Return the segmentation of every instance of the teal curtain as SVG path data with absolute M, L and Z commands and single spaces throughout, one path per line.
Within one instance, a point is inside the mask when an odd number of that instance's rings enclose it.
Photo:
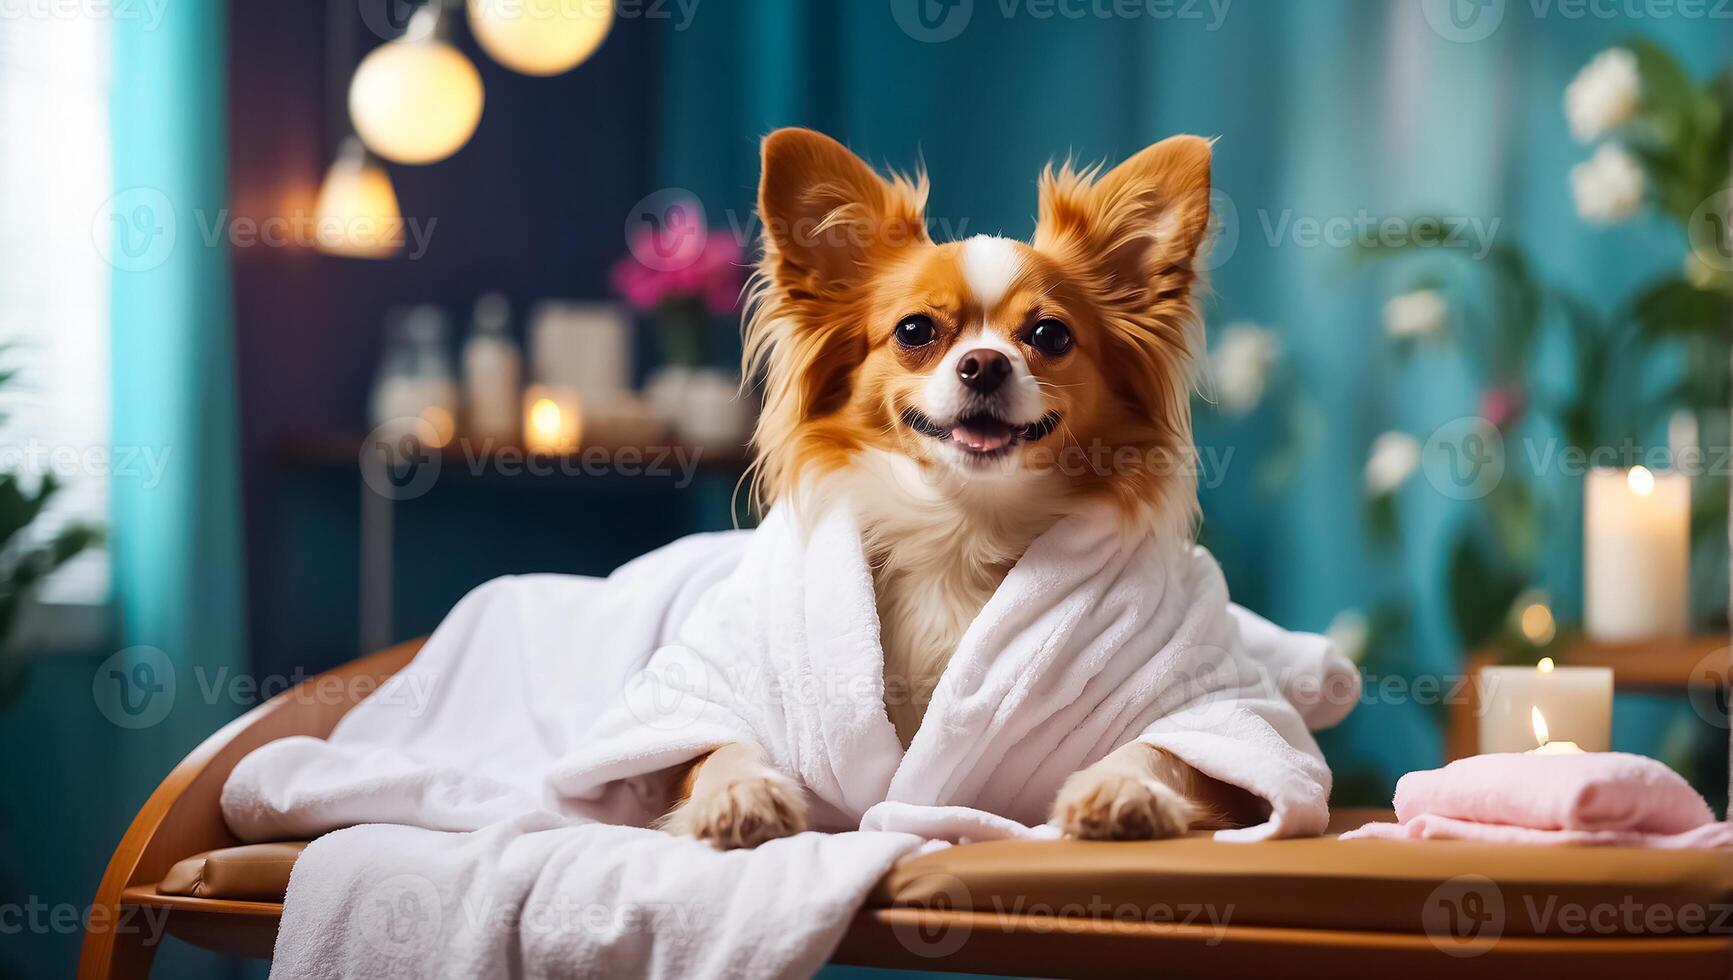
M 1382 557 L 1367 540 L 1360 487 L 1369 443 L 1389 428 L 1422 434 L 1475 411 L 1477 394 L 1463 365 L 1436 358 L 1406 364 L 1389 354 L 1379 325 L 1382 302 L 1412 277 L 1398 268 L 1355 271 L 1346 249 L 1303 244 L 1294 226 L 1303 220 L 1434 213 L 1474 218 L 1530 251 L 1543 275 L 1573 287 L 1604 308 L 1683 260 L 1682 236 L 1656 218 L 1598 230 L 1575 217 L 1566 174 L 1590 152 L 1572 141 L 1562 114 L 1562 88 L 1593 54 L 1639 32 L 1667 44 L 1701 78 L 1726 61 L 1733 24 L 1714 18 L 1569 16 L 1556 5 L 1495 4 L 1503 19 L 1486 38 L 1464 41 L 1427 21 L 1448 5 L 1426 2 L 1239 0 L 1225 4 L 1130 5 L 1172 16 L 1090 17 L 1115 5 L 966 2 L 952 6 L 968 23 L 952 38 L 929 41 L 899 26 L 922 0 L 838 4 L 745 0 L 704 9 L 687 30 L 667 37 L 662 92 L 662 184 L 694 191 L 714 226 L 750 222 L 758 137 L 777 125 L 802 124 L 831 132 L 871 160 L 905 167 L 923 159 L 933 178 L 930 217 L 954 234 L 1032 232 L 1037 171 L 1056 155 L 1115 161 L 1175 131 L 1217 135 L 1215 181 L 1238 211 L 1232 254 L 1215 270 L 1209 327 L 1250 319 L 1279 332 L 1287 363 L 1320 413 L 1319 435 L 1289 487 L 1273 500 L 1258 495 L 1254 460 L 1273 443 L 1268 426 L 1205 427 L 1198 436 L 1237 448 L 1222 485 L 1205 490 L 1206 530 L 1239 599 L 1293 628 L 1322 629 L 1340 609 L 1362 608 L 1397 589 L 1414 603 L 1409 662 L 1424 672 L 1452 672 L 1460 660 L 1445 588 L 1446 533 L 1464 517 L 1464 506 L 1437 495 L 1408 494 L 1403 558 Z M 1420 704 L 1366 703 L 1325 744 L 1340 777 L 1386 790 L 1401 771 L 1437 764 L 1442 738 L 1435 713 Z M 1549 531 L 1557 559 L 1545 582 L 1568 613 L 1580 590 L 1573 514 Z M 1662 724 L 1648 706 L 1620 704 L 1620 719 L 1652 733 Z M 1068 8 L 1086 15 L 1036 17 L 1036 11 Z
M 166 469 L 159 482 L 116 479 L 113 488 L 111 542 L 120 646 L 129 650 L 117 681 L 144 685 L 125 693 L 162 720 L 122 733 L 120 744 L 140 784 L 131 788 L 140 799 L 187 749 L 245 706 L 226 696 L 223 683 L 245 667 L 233 322 L 227 238 L 209 231 L 226 213 L 226 4 L 220 0 L 180 0 L 162 7 L 160 23 L 143 18 L 113 17 L 113 80 L 111 96 L 115 229 L 112 289 L 113 440 L 116 447 L 141 447 L 166 455 Z M 169 699 L 161 709 L 147 702 L 152 698 Z

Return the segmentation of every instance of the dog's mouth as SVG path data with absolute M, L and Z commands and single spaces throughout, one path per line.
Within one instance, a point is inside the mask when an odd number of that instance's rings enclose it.
M 947 442 L 970 454 L 986 457 L 1004 453 L 1019 444 L 1038 441 L 1054 431 L 1060 423 L 1059 413 L 1050 411 L 1031 423 L 1015 424 L 988 413 L 975 413 L 962 416 L 947 424 L 938 422 L 913 408 L 907 408 L 902 415 L 903 423 L 915 431 L 932 438 Z

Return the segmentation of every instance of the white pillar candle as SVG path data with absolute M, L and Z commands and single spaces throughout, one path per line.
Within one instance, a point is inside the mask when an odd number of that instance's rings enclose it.
M 1613 670 L 1605 667 L 1555 667 L 1549 657 L 1536 666 L 1483 666 L 1478 677 L 1479 751 L 1484 753 L 1529 751 L 1539 745 L 1532 716 L 1537 708 L 1544 716 L 1550 741 L 1574 743 L 1585 751 L 1607 751 L 1610 747 L 1613 686 Z
M 530 332 L 530 375 L 538 381 L 570 388 L 588 403 L 598 405 L 632 391 L 631 353 L 632 333 L 629 321 L 617 305 L 546 300 L 534 310 Z
M 1641 466 L 1630 469 L 1595 468 L 1587 475 L 1584 536 L 1585 555 L 1584 615 L 1586 632 L 1594 639 L 1616 643 L 1688 633 L 1689 595 L 1688 585 L 1690 493 L 1688 476 L 1678 472 L 1655 472 Z
M 557 455 L 573 452 L 578 448 L 581 434 L 581 414 L 579 400 L 575 391 L 563 386 L 539 384 L 525 388 L 523 399 L 524 418 L 523 447 L 532 454 Z

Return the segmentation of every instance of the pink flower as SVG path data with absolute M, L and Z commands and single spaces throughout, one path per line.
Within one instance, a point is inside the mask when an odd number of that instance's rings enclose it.
M 640 310 L 649 310 L 659 306 L 663 295 L 663 280 L 654 272 L 628 257 L 619 261 L 612 269 L 612 279 L 615 290 L 634 308 Z
M 648 313 L 667 303 L 686 299 L 703 304 L 712 314 L 721 315 L 734 311 L 738 303 L 745 276 L 743 249 L 731 235 L 696 227 L 680 216 L 685 212 L 674 210 L 661 228 L 641 228 L 630 238 L 630 253 L 616 264 L 611 272 L 614 288 L 633 308 Z
M 1525 397 L 1520 389 L 1513 387 L 1498 387 L 1486 391 L 1482 396 L 1480 415 L 1495 428 L 1502 430 L 1509 428 L 1521 417 L 1526 408 Z

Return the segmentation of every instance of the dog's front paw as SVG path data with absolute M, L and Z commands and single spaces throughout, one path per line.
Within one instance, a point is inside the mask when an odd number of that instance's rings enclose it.
M 1054 807 L 1053 821 L 1067 836 L 1091 840 L 1139 840 L 1169 838 L 1184 834 L 1194 819 L 1194 808 L 1184 795 L 1157 779 L 1137 772 L 1121 771 L 1096 772 L 1086 769 L 1071 776 L 1061 788 Z
M 682 803 L 668 816 L 662 827 L 669 832 L 698 838 L 724 849 L 755 847 L 766 841 L 799 833 L 806 829 L 806 804 L 798 784 L 767 768 L 762 774 L 739 778 L 725 777 L 706 780 L 701 773 L 690 798 Z

